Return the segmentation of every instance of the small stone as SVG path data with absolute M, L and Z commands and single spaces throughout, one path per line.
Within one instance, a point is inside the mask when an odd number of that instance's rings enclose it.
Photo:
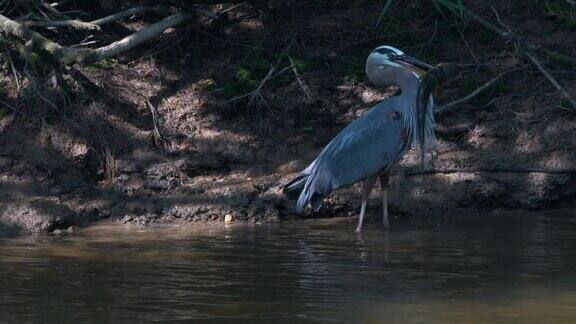
M 63 234 L 63 231 L 59 229 L 57 229 L 53 231 L 54 236 L 55 235 L 59 235 Z
M 232 214 L 228 214 L 226 215 L 225 216 L 225 222 L 231 222 L 233 221 L 233 217 Z

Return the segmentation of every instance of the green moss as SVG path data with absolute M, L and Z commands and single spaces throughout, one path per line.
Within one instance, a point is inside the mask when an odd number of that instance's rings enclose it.
M 493 91 L 496 93 L 506 93 L 510 91 L 510 87 L 509 86 L 505 81 L 501 80 L 497 84 L 493 86 Z
M 572 5 L 568 2 L 564 0 L 538 0 L 538 1 L 546 13 L 546 14 L 551 15 L 557 17 L 560 25 L 565 28 L 572 29 L 576 29 L 576 7 Z
M 223 96 L 230 97 L 245 94 L 256 89 L 261 81 L 265 78 L 273 64 L 279 60 L 279 54 L 275 55 L 268 59 L 260 55 L 256 55 L 253 52 L 245 53 L 243 58 L 239 62 L 239 66 L 234 73 L 232 78 L 223 84 Z M 294 74 L 288 70 L 268 81 L 267 86 L 274 88 L 282 87 L 290 84 L 295 81 Z M 305 60 L 298 57 L 292 56 L 295 65 L 300 74 L 317 67 L 318 62 L 311 60 Z M 288 61 L 286 58 L 275 73 L 277 73 L 284 68 Z
M 105 58 L 93 63 L 93 66 L 96 68 L 110 68 L 117 67 L 120 65 L 117 59 L 109 58 Z
M 402 31 L 401 25 L 398 22 L 391 18 L 387 19 L 383 18 L 380 22 L 376 31 L 377 34 L 394 34 L 398 33 Z
M 558 108 L 568 110 L 572 110 L 573 108 L 571 104 L 567 99 L 563 98 L 561 98 L 558 103 Z
M 251 77 L 251 72 L 244 68 L 239 68 L 236 73 L 236 78 L 238 81 L 245 82 L 250 82 L 254 81 Z
M 317 67 L 318 62 L 313 60 L 307 60 L 301 59 L 297 57 L 292 57 L 295 66 L 299 73 L 302 73 L 310 71 Z
M 362 53 L 358 53 L 355 55 L 343 55 L 338 57 L 336 61 L 331 63 L 331 70 L 335 73 L 340 76 L 341 80 L 346 84 L 355 84 L 359 82 L 364 79 L 365 67 L 365 61 L 368 54 Z
M 245 68 L 241 67 L 235 73 L 235 78 L 227 82 L 223 87 L 223 92 L 226 97 L 231 97 L 242 94 L 247 93 L 253 90 L 258 86 L 258 82 L 253 76 L 252 72 Z
M 465 96 L 476 90 L 479 85 L 479 84 L 468 78 L 464 78 L 459 82 L 458 87 L 458 92 L 463 95 Z
M 571 29 L 576 29 L 576 17 L 560 17 L 560 22 L 563 27 Z
M 34 70 L 36 74 L 41 75 L 45 75 L 49 73 L 51 69 L 52 61 L 51 56 L 43 52 L 33 52 L 28 55 L 28 63 L 30 67 Z
M 488 44 L 494 41 L 495 36 L 494 36 L 493 32 L 490 31 L 486 29 L 482 28 L 481 30 L 480 28 L 477 34 L 481 42 L 485 44 Z
M 343 76 L 342 80 L 344 84 L 349 85 L 355 85 L 359 83 L 359 76 L 356 74 L 347 74 Z
M 269 70 L 271 66 L 271 62 L 267 60 L 262 57 L 257 57 L 250 60 L 252 61 L 245 62 L 245 65 L 249 67 L 252 72 L 253 70 L 255 74 L 266 74 Z M 274 62 L 276 59 L 278 58 L 274 58 Z

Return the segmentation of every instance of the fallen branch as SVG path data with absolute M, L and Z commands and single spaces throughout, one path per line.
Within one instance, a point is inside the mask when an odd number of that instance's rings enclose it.
M 25 26 L 36 27 L 68 27 L 77 29 L 92 30 L 100 30 L 101 26 L 112 23 L 137 14 L 143 14 L 147 12 L 152 12 L 164 16 L 179 13 L 174 9 L 167 8 L 160 6 L 146 6 L 144 5 L 130 8 L 105 17 L 88 22 L 77 20 L 71 20 L 37 21 L 31 21 L 25 22 Z M 218 18 L 219 14 L 214 13 L 210 11 L 199 8 L 196 8 L 195 12 L 213 19 Z
M 180 24 L 190 19 L 192 15 L 182 12 L 171 15 L 160 21 L 150 25 L 137 32 L 111 44 L 94 50 L 96 55 L 95 59 L 97 60 L 114 56 L 118 54 L 126 51 L 140 44 L 157 37 L 163 33 L 166 29 Z
M 26 42 L 27 46 L 38 49 L 44 50 L 54 57 L 56 61 L 63 65 L 68 65 L 76 63 L 89 63 L 117 55 L 160 35 L 167 29 L 180 24 L 190 19 L 191 14 L 180 12 L 167 17 L 160 21 L 150 25 L 137 32 L 106 46 L 94 49 L 65 47 L 46 38 L 40 34 L 7 17 L 0 15 L 0 32 L 10 36 L 15 36 Z
M 435 112 L 437 114 L 445 114 L 453 111 L 455 106 L 465 103 L 471 100 L 495 84 L 505 75 L 516 70 L 513 69 L 504 72 L 498 75 L 486 83 L 479 87 L 468 95 L 460 99 L 451 102 L 437 108 Z
M 85 22 L 77 20 L 61 20 L 57 21 L 28 21 L 23 24 L 30 27 L 68 27 L 80 30 L 101 30 L 100 26 L 92 23 Z
M 177 13 L 175 12 L 171 12 L 167 9 L 161 7 L 145 6 L 139 6 L 124 10 L 106 17 L 91 21 L 90 24 L 101 26 L 107 24 L 129 17 L 136 14 L 141 14 L 147 12 L 152 12 L 163 15 L 168 15 L 171 13 Z
M 412 172 L 406 172 L 405 175 L 408 176 L 414 176 L 436 174 L 442 174 L 465 173 L 533 173 L 556 174 L 576 174 L 576 169 L 573 168 L 561 169 L 529 168 L 487 168 L 465 169 L 450 168 L 448 169 L 436 169 L 420 171 Z

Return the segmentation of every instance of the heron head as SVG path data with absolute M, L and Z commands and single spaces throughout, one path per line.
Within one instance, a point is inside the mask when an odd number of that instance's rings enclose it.
M 366 67 L 366 72 L 371 82 L 379 86 L 392 85 L 398 76 L 406 73 L 411 74 L 419 78 L 423 76 L 432 66 L 408 55 L 398 49 L 391 46 L 384 45 L 376 48 L 372 51 L 367 60 Z

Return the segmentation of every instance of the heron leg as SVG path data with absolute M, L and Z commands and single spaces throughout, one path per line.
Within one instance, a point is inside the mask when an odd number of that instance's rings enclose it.
M 390 174 L 387 172 L 380 174 L 379 178 L 381 187 L 382 194 L 383 216 L 383 225 L 385 229 L 389 229 L 390 227 L 388 216 L 388 189 Z
M 378 177 L 378 175 L 376 175 L 365 178 L 362 183 L 362 199 L 361 210 L 358 224 L 356 230 L 357 234 L 361 232 L 366 207 L 370 193 L 371 192 Z

